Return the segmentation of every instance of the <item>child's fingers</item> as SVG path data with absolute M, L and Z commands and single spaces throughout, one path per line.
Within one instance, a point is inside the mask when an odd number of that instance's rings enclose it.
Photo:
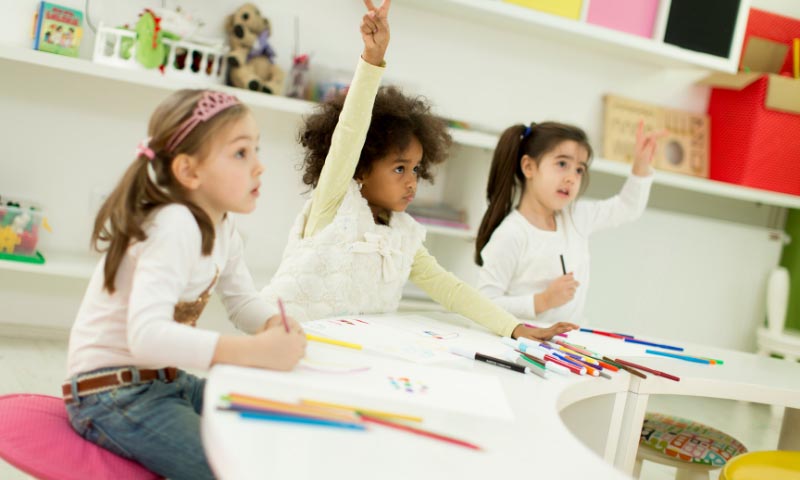
M 376 8 L 371 0 L 364 0 L 364 3 L 367 9 L 371 11 L 377 10 L 376 9 Z
M 637 126 L 636 135 L 636 143 L 637 149 L 641 149 L 643 143 L 645 139 L 644 138 L 644 124 L 643 120 L 640 119 Z
M 384 0 L 381 6 L 378 10 L 380 15 L 382 18 L 386 18 L 388 14 L 389 9 L 391 5 L 391 0 Z
M 369 17 L 368 15 L 365 15 L 362 21 L 362 26 L 366 26 L 369 30 L 369 33 L 376 33 L 378 30 L 378 26 L 374 19 Z
M 373 35 L 375 32 L 375 28 L 370 26 L 366 21 L 363 21 L 360 28 L 361 32 L 366 35 Z

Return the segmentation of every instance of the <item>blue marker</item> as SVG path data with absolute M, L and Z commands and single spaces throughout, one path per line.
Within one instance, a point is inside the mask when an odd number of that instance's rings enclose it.
M 675 354 L 666 352 L 659 351 L 655 350 L 647 349 L 646 353 L 668 357 L 687 361 L 696 363 L 707 364 L 711 364 L 710 360 L 700 358 L 691 356 Z
M 649 346 L 666 349 L 680 351 L 684 351 L 684 347 L 678 347 L 669 345 L 661 344 L 639 340 L 631 338 L 624 338 L 623 341 L 630 343 L 639 344 Z

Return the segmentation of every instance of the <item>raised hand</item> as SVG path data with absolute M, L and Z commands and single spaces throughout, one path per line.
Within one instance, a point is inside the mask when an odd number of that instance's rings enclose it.
M 388 14 L 391 3 L 391 0 L 385 0 L 377 9 L 371 0 L 364 0 L 364 3 L 369 11 L 363 16 L 360 29 L 363 42 L 364 42 L 364 51 L 361 56 L 366 62 L 378 66 L 382 66 L 384 61 L 384 56 L 388 46 L 390 37 L 390 32 L 388 20 Z
M 635 153 L 633 167 L 633 173 L 638 176 L 646 176 L 650 174 L 653 161 L 658 142 L 660 138 L 666 135 L 667 131 L 652 132 L 646 135 L 644 133 L 644 122 L 640 120 L 638 125 L 636 134 Z

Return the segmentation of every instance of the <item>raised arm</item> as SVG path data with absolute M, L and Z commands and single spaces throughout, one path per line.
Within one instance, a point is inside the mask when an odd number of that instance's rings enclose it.
M 312 236 L 330 223 L 333 219 L 342 201 L 355 172 L 371 121 L 373 105 L 384 69 L 384 57 L 389 41 L 388 11 L 391 4 L 390 0 L 385 0 L 380 8 L 375 8 L 370 0 L 364 0 L 369 11 L 363 16 L 360 30 L 364 45 L 364 49 L 331 139 L 331 144 L 317 185 L 312 195 L 312 205 L 303 233 L 304 237 Z

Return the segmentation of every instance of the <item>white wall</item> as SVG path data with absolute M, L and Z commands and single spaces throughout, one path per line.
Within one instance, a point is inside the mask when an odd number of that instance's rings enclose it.
M 705 111 L 708 90 L 692 85 L 704 70 L 664 68 L 565 45 L 518 30 L 512 31 L 428 12 L 396 0 L 392 12 L 392 43 L 389 50 L 387 79 L 430 97 L 440 114 L 499 129 L 518 121 L 554 119 L 584 126 L 600 151 L 602 94 L 613 93 L 698 112 Z M 763 307 L 763 286 L 769 267 L 776 264 L 781 246 L 764 239 L 765 228 L 772 210 L 738 202 L 718 201 L 712 214 L 682 198 L 681 191 L 665 191 L 641 222 L 599 235 L 592 247 L 594 271 L 587 312 L 596 324 L 680 338 L 694 325 L 704 338 L 727 322 L 743 328 L 724 338 L 707 338 L 708 342 L 752 349 L 751 333 Z M 43 241 L 43 248 L 80 252 L 86 251 L 94 206 L 92 192 L 109 191 L 131 159 L 132 150 L 145 133 L 147 116 L 167 92 L 151 89 L 8 62 L 3 62 L 0 78 L 0 141 L 5 148 L 0 163 L 0 192 L 34 197 L 46 205 L 56 233 Z M 258 112 L 266 170 L 264 192 L 256 213 L 242 220 L 242 230 L 248 238 L 248 262 L 256 269 L 273 269 L 279 261 L 287 230 L 302 202 L 297 165 L 301 157 L 294 136 L 299 120 L 295 115 Z M 314 64 L 351 71 L 361 50 L 358 23 L 363 8 L 361 0 L 264 0 L 257 2 L 272 22 L 279 63 L 289 69 L 295 15 L 300 18 L 302 51 L 313 53 Z M 29 15 L 35 8 L 36 0 L 13 0 L 0 19 L 0 44 L 28 47 Z M 13 308 L 2 319 L 6 321 L 69 326 L 80 298 L 72 294 L 59 297 L 57 310 Z M 161 1 L 91 1 L 92 22 L 132 23 L 138 10 Z M 209 23 L 205 33 L 212 34 L 241 2 L 228 0 L 217 2 L 185 2 Z M 800 17 L 800 3 L 795 0 L 753 0 L 754 6 Z M 468 243 L 456 249 L 455 270 L 473 280 Z M 0 300 L 11 302 L 16 276 L 0 269 Z M 616 180 L 601 176 L 594 179 L 593 196 L 614 192 Z M 44 290 L 64 292 L 63 282 L 42 278 L 39 282 Z M 472 179 L 474 203 L 483 201 L 482 179 Z M 87 30 L 81 55 L 88 58 L 93 35 Z M 82 0 L 61 0 L 62 4 L 84 9 Z M 735 276 L 740 261 L 745 275 Z

